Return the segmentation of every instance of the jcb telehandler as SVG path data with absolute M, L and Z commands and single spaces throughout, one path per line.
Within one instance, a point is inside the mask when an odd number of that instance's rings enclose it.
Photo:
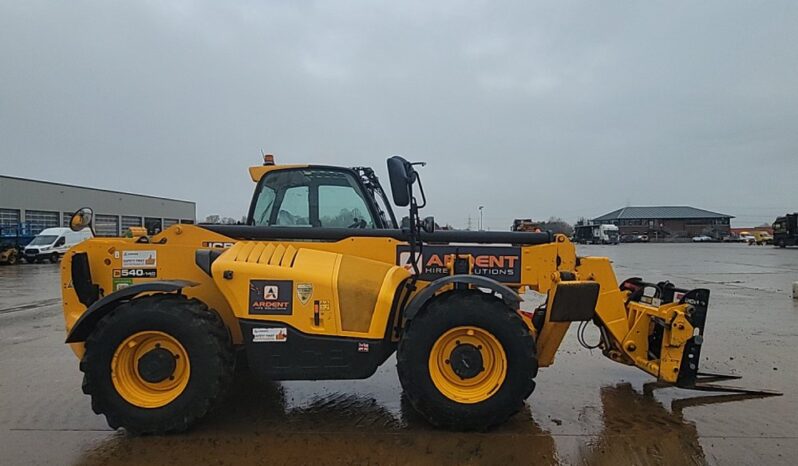
M 602 353 L 613 361 L 638 367 L 664 383 L 690 388 L 707 388 L 698 367 L 709 296 L 708 289 L 683 290 L 669 283 L 648 283 L 635 277 L 618 284 L 608 258 L 578 256 L 566 236 L 540 232 L 435 231 L 431 218 L 420 220 L 418 211 L 426 202 L 416 165 L 396 156 L 387 160 L 392 196 L 397 207 L 409 206 L 409 228 L 400 229 L 381 185 L 371 169 L 307 165 L 277 165 L 267 156 L 265 165 L 249 168 L 256 186 L 246 225 L 180 224 L 149 237 L 143 229 L 132 228 L 127 238 L 94 238 L 71 249 L 62 260 L 62 289 L 68 342 L 80 360 L 84 392 L 91 396 L 93 411 L 105 415 L 110 426 L 136 433 L 162 433 L 185 430 L 212 409 L 231 383 L 236 360 L 245 357 L 249 369 L 263 379 L 276 380 L 366 379 L 396 351 L 398 374 L 409 401 L 433 425 L 452 429 L 483 430 L 501 423 L 514 414 L 533 391 L 538 368 L 550 365 L 571 322 L 598 325 Z M 520 292 L 528 289 L 547 295 L 544 305 L 522 311 Z M 70 226 L 79 230 L 91 224 L 92 210 L 85 207 L 74 214 Z M 732 377 L 709 375 L 714 381 Z

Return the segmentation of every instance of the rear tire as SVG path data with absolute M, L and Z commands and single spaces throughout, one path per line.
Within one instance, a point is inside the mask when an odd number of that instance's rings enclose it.
M 451 291 L 438 296 L 410 322 L 398 345 L 397 358 L 398 374 L 406 395 L 413 407 L 433 425 L 453 430 L 486 430 L 504 422 L 522 408 L 524 401 L 534 390 L 534 381 L 538 368 L 534 338 L 518 314 L 496 297 L 477 291 Z M 458 329 L 468 329 L 469 335 L 484 336 L 483 342 L 495 341 L 499 346 L 492 351 L 493 356 L 479 345 L 479 362 L 475 364 L 473 356 L 465 366 L 461 365 L 457 377 L 445 377 L 449 365 L 455 373 L 456 350 L 461 347 L 477 348 L 467 342 L 468 336 L 457 337 Z M 488 390 L 475 394 L 474 386 L 468 386 L 469 381 L 476 381 L 484 373 L 490 375 L 496 363 L 503 364 L 504 375 L 498 379 L 485 378 Z M 456 346 L 451 344 L 441 353 L 441 343 L 455 331 Z M 464 373 L 475 365 L 481 368 L 476 375 Z
M 85 352 L 79 368 L 84 372 L 83 392 L 91 396 L 93 412 L 105 415 L 108 425 L 115 429 L 122 427 L 133 434 L 161 434 L 185 430 L 209 412 L 231 385 L 235 362 L 230 336 L 220 317 L 200 301 L 175 294 L 155 294 L 134 299 L 121 305 L 102 318 L 85 343 Z M 129 356 L 130 351 L 135 351 L 137 335 L 148 335 L 162 338 L 163 346 L 156 344 L 146 355 L 160 351 L 157 357 L 164 358 L 164 347 L 172 354 L 171 368 L 156 383 L 168 384 L 177 377 L 171 396 L 164 398 L 163 391 L 154 388 L 153 375 L 142 370 L 143 359 L 140 354 L 134 357 Z M 156 372 L 163 374 L 163 365 L 156 365 Z M 184 365 L 179 371 L 175 369 L 174 361 Z M 135 362 L 124 366 L 126 360 Z M 145 343 L 139 343 L 143 351 Z M 180 354 L 185 355 L 181 363 Z

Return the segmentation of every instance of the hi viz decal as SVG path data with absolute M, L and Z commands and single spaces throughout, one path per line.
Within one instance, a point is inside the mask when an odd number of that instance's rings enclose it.
M 416 257 L 421 273 L 420 280 L 431 281 L 449 275 L 449 264 L 458 256 L 472 256 L 474 261 L 473 274 L 492 278 L 500 282 L 515 283 L 520 282 L 520 271 L 521 252 L 519 247 L 449 246 L 440 246 L 424 245 L 423 250 L 423 257 Z M 412 272 L 412 265 L 410 261 L 410 246 L 400 245 L 397 249 L 397 264 Z
M 292 315 L 293 293 L 293 282 L 290 280 L 251 280 L 249 284 L 249 314 L 272 315 Z

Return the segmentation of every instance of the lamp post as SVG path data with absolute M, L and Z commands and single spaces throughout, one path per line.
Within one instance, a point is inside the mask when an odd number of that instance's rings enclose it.
M 480 215 L 479 226 L 479 230 L 482 231 L 483 231 L 483 210 L 484 206 L 480 205 L 478 208 Z

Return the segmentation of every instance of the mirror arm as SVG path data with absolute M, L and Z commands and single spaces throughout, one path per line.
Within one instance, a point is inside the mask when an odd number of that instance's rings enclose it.
M 422 183 L 421 182 L 421 178 L 417 176 L 416 178 L 422 200 L 422 204 L 417 207 L 421 208 L 425 207 L 427 202 L 425 194 Z

